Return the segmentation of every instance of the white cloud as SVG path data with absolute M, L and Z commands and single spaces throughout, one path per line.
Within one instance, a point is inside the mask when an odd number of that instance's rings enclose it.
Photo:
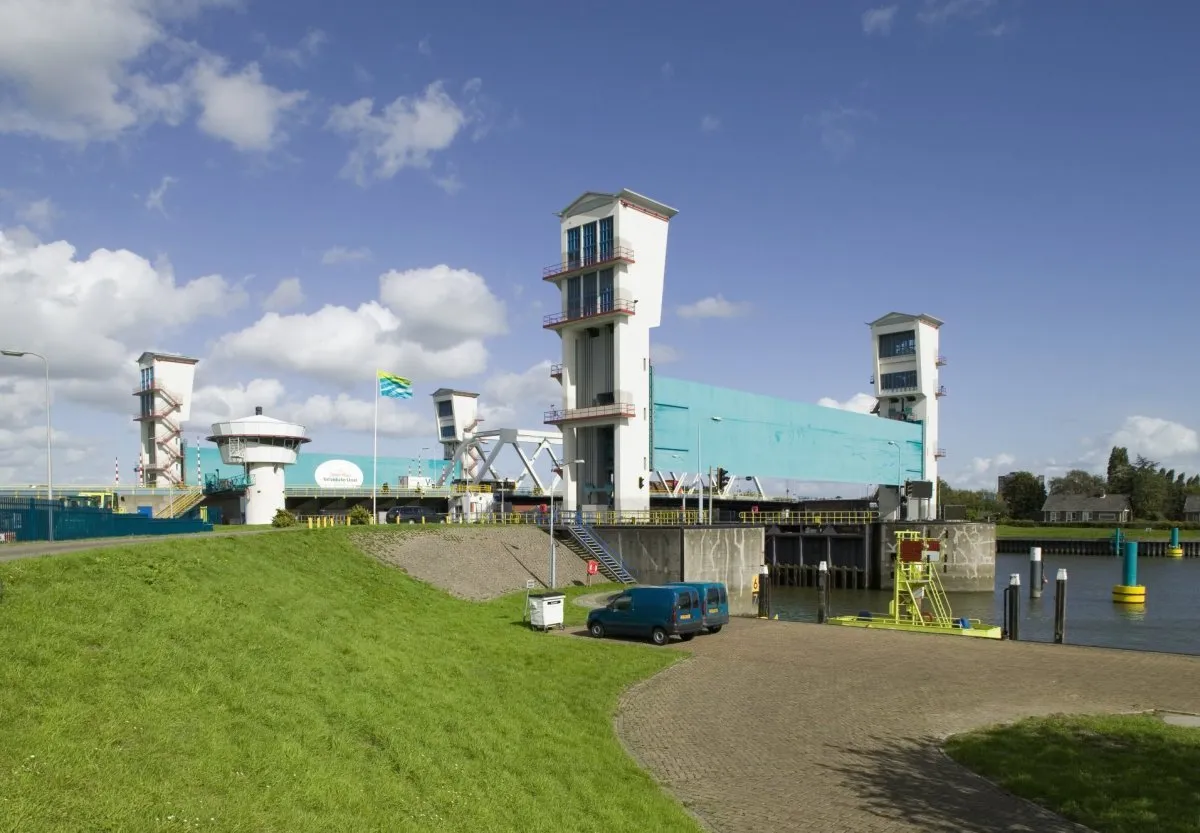
M 267 151 L 284 139 L 280 125 L 284 117 L 308 96 L 304 91 L 285 92 L 264 82 L 258 64 L 250 63 L 239 72 L 231 73 L 223 59 L 207 55 L 194 66 L 191 82 L 201 108 L 198 124 L 203 131 L 216 138 L 222 139 L 245 151 Z
M 264 299 L 263 304 L 264 309 L 278 312 L 296 307 L 304 302 L 305 296 L 300 279 L 296 277 L 290 277 L 280 281 L 272 292 Z
M 825 397 L 818 400 L 817 405 L 865 414 L 870 413 L 875 407 L 877 400 L 873 395 L 859 392 L 843 402 L 831 397 Z
M 544 411 L 550 407 L 560 405 L 562 398 L 561 384 L 549 375 L 551 362 L 547 360 L 538 363 L 520 373 L 506 373 L 491 377 L 485 384 L 480 396 L 480 416 L 487 421 L 487 428 L 540 426 Z M 551 430 L 546 427 L 537 430 Z
M 671 80 L 675 74 L 675 69 L 671 62 L 664 62 L 660 68 L 660 76 L 665 81 Z
M 682 356 L 679 350 L 669 345 L 660 343 L 652 343 L 650 349 L 650 355 L 651 361 L 655 364 L 668 364 L 679 360 Z
M 893 5 L 869 9 L 862 14 L 861 21 L 864 34 L 869 35 L 890 35 L 899 6 L 894 4 Z
M 721 122 L 718 117 L 711 115 L 704 115 L 700 122 L 700 130 L 703 132 L 714 132 L 721 127 Z
M 300 40 L 295 47 L 288 48 L 280 48 L 268 45 L 265 52 L 266 58 L 292 64 L 296 66 L 304 66 L 311 59 L 317 56 L 328 41 L 328 37 L 324 31 L 319 29 L 310 29 Z
M 179 283 L 167 263 L 153 264 L 131 251 L 98 249 L 81 261 L 74 247 L 66 241 L 46 243 L 0 231 L 0 282 L 5 288 L 5 303 L 0 306 L 0 333 L 7 348 L 40 351 L 52 360 L 56 380 L 110 381 L 116 377 L 136 377 L 132 361 L 143 349 L 154 349 L 153 341 L 203 316 L 220 315 L 244 301 L 244 294 L 217 274 Z M 26 375 L 9 362 L 0 373 Z M 129 394 L 121 389 L 121 401 L 127 403 Z
M 1175 461 L 1200 452 L 1200 439 L 1196 431 L 1179 423 L 1160 418 L 1135 415 L 1127 418 L 1111 439 L 1110 445 L 1128 448 L 1131 458 L 1140 455 L 1159 462 Z
M 432 268 L 388 272 L 380 277 L 380 300 L 363 303 L 356 308 L 328 304 L 314 313 L 286 315 L 270 312 L 250 327 L 221 337 L 213 354 L 222 359 L 253 362 L 260 365 L 304 374 L 338 384 L 350 384 L 379 367 L 422 381 L 460 377 L 480 372 L 486 368 L 487 352 L 483 339 L 507 332 L 505 307 L 478 274 L 441 265 Z
M 372 256 L 369 249 L 365 247 L 354 249 L 350 249 L 340 246 L 335 246 L 326 250 L 322 255 L 321 261 L 323 265 L 333 265 L 342 263 L 368 259 Z
M 704 298 L 678 308 L 678 313 L 680 317 L 691 319 L 708 318 L 728 318 L 741 316 L 749 312 L 751 305 L 747 302 L 741 302 L 729 301 L 720 294 Z
M 0 348 L 41 352 L 50 362 L 57 423 L 64 416 L 63 405 L 80 404 L 111 413 L 128 414 L 137 377 L 136 358 L 142 351 L 172 347 L 159 341 L 174 336 L 201 317 L 219 316 L 243 303 L 245 293 L 215 274 L 184 282 L 176 280 L 168 261 L 153 263 L 130 251 L 98 249 L 82 259 L 67 241 L 44 243 L 30 235 L 9 230 L 0 232 L 0 286 L 4 286 L 4 302 L 0 307 Z M 33 359 L 1 358 L 0 363 L 0 483 L 22 479 L 33 463 L 28 438 L 36 435 L 44 413 L 43 364 Z M 56 429 L 56 462 L 65 464 L 88 447 L 85 439 L 59 441 Z
M 993 8 L 996 4 L 996 0 L 924 0 L 924 5 L 917 15 L 918 20 L 924 24 L 932 26 L 942 25 L 952 21 L 957 18 L 967 18 L 976 17 Z
M 210 385 L 198 388 L 193 394 L 193 411 L 189 426 L 192 430 L 207 429 L 213 422 L 244 417 L 253 414 L 256 407 L 263 407 L 265 415 L 296 422 L 305 426 L 312 437 L 325 428 L 364 433 L 374 430 L 375 400 L 356 399 L 343 393 L 335 396 L 320 394 L 301 399 L 288 398 L 285 384 L 277 379 L 254 379 L 248 383 L 224 386 Z M 422 436 L 431 430 L 429 415 L 413 403 L 381 402 L 378 425 L 380 433 L 392 436 Z
M 157 210 L 164 216 L 168 216 L 164 204 L 165 195 L 170 186 L 178 181 L 176 178 L 168 175 L 164 175 L 158 186 L 150 191 L 145 200 L 145 207 L 149 210 Z
M 1016 457 L 1010 453 L 1002 452 L 990 457 L 974 457 L 965 468 L 956 469 L 953 474 L 948 474 L 944 469 L 939 473 L 952 487 L 962 489 L 985 489 L 993 491 L 996 489 L 998 476 L 1015 470 Z
M 467 112 L 446 93 L 442 82 L 433 82 L 420 96 L 398 97 L 376 114 L 374 99 L 364 98 L 347 105 L 334 107 L 327 123 L 330 130 L 354 140 L 354 145 L 341 174 L 364 186 L 369 178 L 388 180 L 405 168 L 429 169 L 433 155 L 447 149 L 471 119 Z M 478 91 L 477 79 L 473 79 L 464 90 L 468 96 Z
M 43 0 L 38 2 L 0 1 L 0 78 L 11 91 L 0 104 L 0 132 L 30 134 L 61 141 L 76 142 L 113 139 L 132 128 L 160 118 L 177 124 L 183 107 L 183 90 L 177 83 L 158 80 L 150 74 L 147 58 L 181 51 L 182 43 L 171 34 L 173 25 L 212 7 L 233 5 L 233 0 Z
M 38 230 L 48 230 L 59 215 L 59 211 L 48 197 L 30 202 L 17 211 L 17 219 Z
M 841 106 L 835 106 L 827 109 L 818 114 L 815 121 L 819 131 L 822 145 L 836 158 L 841 159 L 848 155 L 857 145 L 859 126 L 865 121 L 874 120 L 874 115 L 867 111 Z
M 419 40 L 417 47 L 418 53 L 424 56 L 431 56 L 433 53 L 430 36 L 427 35 Z

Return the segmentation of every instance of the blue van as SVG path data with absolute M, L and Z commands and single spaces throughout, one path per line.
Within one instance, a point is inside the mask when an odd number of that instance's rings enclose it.
M 718 633 L 723 626 L 729 622 L 729 605 L 727 587 L 723 582 L 674 582 L 667 586 L 684 586 L 693 588 L 700 594 L 702 601 L 702 619 L 704 627 L 710 633 Z
M 688 642 L 704 628 L 700 594 L 695 588 L 687 586 L 647 586 L 630 588 L 614 596 L 606 607 L 592 610 L 587 617 L 587 628 L 593 637 L 600 638 L 609 635 L 648 638 L 655 645 L 665 645 L 673 634 Z

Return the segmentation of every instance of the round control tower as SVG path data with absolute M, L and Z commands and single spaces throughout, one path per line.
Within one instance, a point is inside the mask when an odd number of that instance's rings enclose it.
M 212 424 L 212 435 L 206 439 L 217 444 L 224 464 L 242 466 L 249 481 L 243 501 L 244 522 L 251 525 L 270 524 L 276 512 L 285 507 L 285 469 L 297 461 L 300 445 L 310 442 L 303 426 L 264 416 L 261 407 L 256 407 L 255 414 L 241 419 Z

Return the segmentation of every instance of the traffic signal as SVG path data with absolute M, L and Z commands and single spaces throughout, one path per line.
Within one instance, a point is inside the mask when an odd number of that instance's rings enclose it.
M 729 474 L 724 468 L 718 468 L 717 473 L 717 484 L 718 492 L 723 493 L 727 487 L 730 481 Z

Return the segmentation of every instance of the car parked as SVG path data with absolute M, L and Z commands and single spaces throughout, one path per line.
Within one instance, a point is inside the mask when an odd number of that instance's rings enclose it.
M 587 620 L 588 631 L 593 637 L 618 636 L 646 638 L 656 645 L 665 645 L 673 635 L 684 641 L 689 641 L 704 628 L 700 594 L 695 588 L 686 586 L 647 586 L 629 588 L 613 597 L 607 606 L 590 611 Z
M 727 587 L 723 582 L 673 582 L 668 586 L 685 586 L 694 588 L 701 595 L 702 603 L 702 616 L 704 627 L 710 633 L 718 633 L 729 621 L 729 605 Z
M 387 523 L 439 523 L 445 519 L 445 513 L 441 513 L 431 508 L 419 505 L 396 506 L 388 510 L 385 517 Z

